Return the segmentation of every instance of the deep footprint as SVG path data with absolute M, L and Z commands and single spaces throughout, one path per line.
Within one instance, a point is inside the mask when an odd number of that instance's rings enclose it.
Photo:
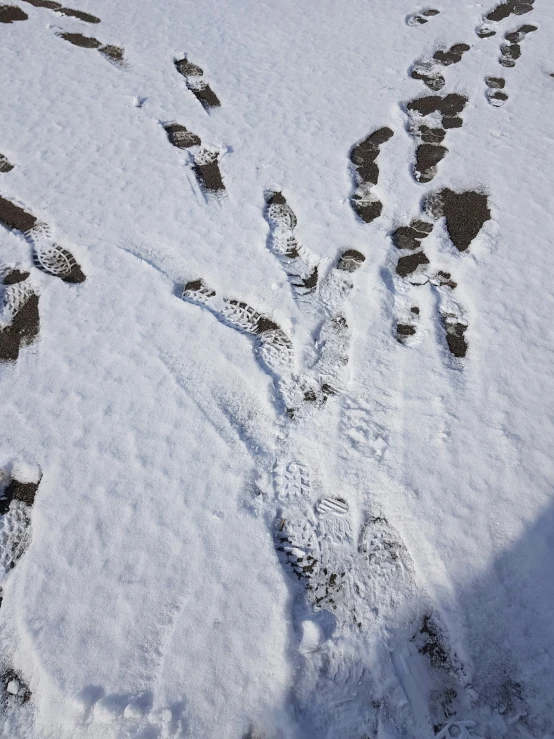
M 204 74 L 202 68 L 188 61 L 187 56 L 182 59 L 173 61 L 178 72 L 185 78 L 187 87 L 195 96 L 207 112 L 214 108 L 220 107 L 221 104 L 217 96 L 206 82 L 202 78 Z
M 393 135 L 393 131 L 386 126 L 375 131 L 353 148 L 350 153 L 350 159 L 353 165 L 356 187 L 350 201 L 353 209 L 360 219 L 366 223 L 370 223 L 381 215 L 383 205 L 371 191 L 372 187 L 378 183 L 379 171 L 376 161 L 379 154 L 381 145 L 387 142 Z

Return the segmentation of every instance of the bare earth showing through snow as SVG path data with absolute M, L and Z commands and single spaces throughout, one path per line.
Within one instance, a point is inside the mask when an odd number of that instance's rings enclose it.
M 554 739 L 554 597 L 553 330 L 553 138 L 548 124 L 554 104 L 553 9 L 546 0 L 434 1 L 432 7 L 407 0 L 178 2 L 12 0 L 0 8 L 0 343 L 0 736 L 18 739 L 451 739 Z

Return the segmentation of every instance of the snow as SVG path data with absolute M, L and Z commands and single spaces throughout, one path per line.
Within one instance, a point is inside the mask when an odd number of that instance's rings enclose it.
M 77 8 L 102 19 L 95 25 L 17 0 L 29 18 L 1 26 L 0 152 L 15 168 L 0 174 L 0 194 L 39 219 L 35 234 L 0 229 L 2 265 L 30 272 L 29 280 L 2 290 L 1 326 L 14 323 L 12 294 L 30 288 L 39 296 L 40 334 L 13 362 L 0 362 L 0 487 L 13 480 L 38 486 L 33 508 L 16 498 L 1 519 L 0 548 L 27 548 L 3 577 L 0 613 L 0 736 L 33 739 L 163 737 L 301 739 L 470 737 L 544 739 L 554 737 L 552 414 L 553 217 L 550 49 L 554 18 L 545 0 L 536 0 L 531 12 L 484 24 L 497 35 L 480 39 L 475 31 L 496 2 L 419 4 L 406 0 L 186 2 L 79 1 Z M 447 129 L 443 144 L 448 150 L 431 182 L 416 182 L 412 173 L 416 144 L 404 105 L 418 96 L 464 94 L 463 127 Z M 423 209 L 423 197 L 447 189 L 486 192 L 491 214 L 466 252 L 454 248 L 444 217 L 434 221 Z M 379 179 L 368 190 L 384 207 L 372 224 L 357 219 L 350 202 L 357 185 L 349 158 L 352 147 L 385 126 L 394 133 L 378 150 Z M 420 218 L 435 225 L 421 243 L 430 263 L 407 280 L 397 275 L 392 232 Z M 457 64 L 425 66 L 446 79 L 439 93 L 410 77 L 410 69 L 459 42 L 471 45 Z M 222 104 L 206 111 L 173 63 L 187 56 Z M 216 153 L 226 192 L 204 194 L 193 171 L 207 151 Z M 498 64 L 503 35 L 531 22 L 539 28 L 521 41 L 521 56 L 512 69 Z M 87 276 L 83 283 L 66 283 L 40 265 L 40 251 L 54 264 L 64 248 Z M 124 49 L 125 66 L 58 36 L 75 32 Z M 448 349 L 441 315 L 466 325 L 467 356 L 455 358 Z M 179 123 L 202 140 L 193 152 L 170 145 L 163 125 Z M 507 101 L 499 108 L 487 100 L 486 76 L 505 77 Z M 294 288 L 317 264 L 320 290 Z M 349 249 L 366 257 L 344 269 L 338 260 Z M 265 203 L 270 193 L 282 192 L 290 212 Z M 416 327 L 403 344 L 396 340 L 397 322 Z M 452 274 L 455 290 L 436 281 L 439 269 Z M 286 257 L 293 238 L 299 257 Z M 209 292 L 189 288 L 200 279 Z

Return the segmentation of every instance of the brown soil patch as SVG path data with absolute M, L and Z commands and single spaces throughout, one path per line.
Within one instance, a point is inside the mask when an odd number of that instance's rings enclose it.
M 28 213 L 18 206 L 0 196 L 0 223 L 10 229 L 14 229 L 25 233 L 35 226 L 37 219 L 32 215 Z
M 108 60 L 113 62 L 121 66 L 124 64 L 124 49 L 120 47 L 113 45 L 106 45 L 99 49 L 100 53 L 104 55 Z
M 28 15 L 20 8 L 16 6 L 4 5 L 0 5 L 0 23 L 11 23 L 15 21 L 23 21 L 28 19 Z
M 449 150 L 445 147 L 440 145 L 428 144 L 420 144 L 416 150 L 416 161 L 414 170 L 416 180 L 421 183 L 426 183 L 433 179 L 436 171 L 435 167 L 444 157 Z
M 14 319 L 12 325 L 0 330 L 0 361 L 13 361 L 17 360 L 21 346 L 25 346 L 31 344 L 39 333 L 40 323 L 38 307 L 38 295 L 31 295 L 23 307 L 17 314 Z
M 84 35 L 77 33 L 72 33 L 64 32 L 57 35 L 74 45 L 83 48 L 93 49 L 101 47 L 101 42 L 94 38 L 90 37 L 85 37 Z
M 45 8 L 55 10 L 61 8 L 61 3 L 56 2 L 53 0 L 22 0 L 28 3 L 35 7 Z
M 30 273 L 28 272 L 22 272 L 16 269 L 14 269 L 5 274 L 2 281 L 4 285 L 11 285 L 16 284 L 23 281 L 29 277 Z
M 370 223 L 381 215 L 383 206 L 381 202 L 376 200 L 374 201 L 369 201 L 359 200 L 354 197 L 351 201 L 352 208 L 359 217 L 366 223 Z

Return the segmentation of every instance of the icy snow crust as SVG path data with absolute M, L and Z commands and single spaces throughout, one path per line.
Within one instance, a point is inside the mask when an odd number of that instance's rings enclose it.
M 39 296 L 40 334 L 14 361 L 1 363 L 0 465 L 5 481 L 40 482 L 34 504 L 13 500 L 1 523 L 2 552 L 19 547 L 15 565 L 6 554 L 0 615 L 1 736 L 41 739 L 143 737 L 334 739 L 464 737 L 545 739 L 554 735 L 552 332 L 553 298 L 552 119 L 554 11 L 546 1 L 509 4 L 508 16 L 485 18 L 496 5 L 446 2 L 420 7 L 410 0 L 170 2 L 82 0 L 77 8 L 100 19 L 96 24 L 33 3 L 20 3 L 29 19 L 0 25 L 0 152 L 9 165 L 0 174 L 0 194 L 49 227 L 40 237 L 66 251 L 87 280 L 70 283 L 39 267 L 30 235 L 1 229 L 1 264 L 31 273 L 23 289 L 2 288 L 2 328 L 15 322 L 10 294 Z M 490 214 L 465 252 L 454 248 L 443 217 L 422 208 L 425 195 L 444 191 L 485 193 Z M 455 94 L 468 98 L 441 142 L 448 151 L 415 181 L 416 147 L 441 123 L 438 112 L 420 120 L 406 105 L 420 96 Z M 417 239 L 427 260 L 405 278 L 397 274 L 398 251 L 390 234 L 416 221 L 426 222 Z M 370 153 L 364 176 L 355 176 L 351 148 L 385 126 L 394 134 Z M 518 55 L 503 36 L 533 23 L 514 66 L 498 62 Z M 350 206 L 356 191 L 364 204 L 382 203 L 381 214 L 364 222 Z M 191 146 L 171 145 L 164 127 L 176 122 L 192 133 Z M 458 43 L 471 46 L 445 65 L 433 55 Z M 62 32 L 98 39 L 87 48 L 61 37 Z M 185 59 L 202 70 L 179 73 L 174 62 Z M 225 189 L 205 185 L 214 173 L 217 166 Z M 207 85 L 221 106 L 204 104 Z M 287 204 L 269 212 L 276 192 Z M 452 353 L 464 338 L 466 357 Z

